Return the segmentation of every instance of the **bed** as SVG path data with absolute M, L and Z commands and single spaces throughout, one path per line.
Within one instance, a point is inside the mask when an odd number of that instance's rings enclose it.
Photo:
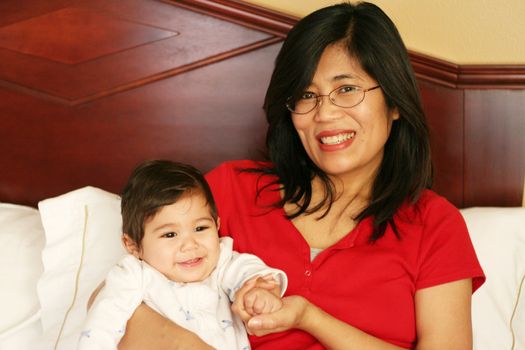
M 261 106 L 275 56 L 295 18 L 233 0 L 164 1 L 144 0 L 45 1 L 28 0 L 22 8 L 13 0 L 0 2 L 0 245 L 0 311 L 0 349 L 72 349 L 76 340 L 88 295 L 103 278 L 106 270 L 121 256 L 119 192 L 132 168 L 143 159 L 162 158 L 188 162 L 205 171 L 228 159 L 264 158 L 265 122 Z M 431 130 L 432 149 L 435 165 L 435 189 L 462 210 L 488 281 L 474 296 L 473 314 L 475 349 L 525 349 L 525 205 L 524 201 L 525 147 L 525 66 L 459 66 L 411 51 L 411 59 L 418 79 Z

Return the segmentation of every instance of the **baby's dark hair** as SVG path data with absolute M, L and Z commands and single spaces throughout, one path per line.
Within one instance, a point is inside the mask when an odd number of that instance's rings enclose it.
M 123 223 L 123 230 L 140 248 L 146 221 L 151 218 L 164 206 L 173 204 L 184 195 L 196 195 L 200 194 L 204 196 L 213 218 L 217 223 L 217 211 L 215 202 L 209 186 L 202 173 L 192 166 L 166 160 L 151 160 L 140 164 L 132 173 L 122 192 L 121 199 L 121 211 Z

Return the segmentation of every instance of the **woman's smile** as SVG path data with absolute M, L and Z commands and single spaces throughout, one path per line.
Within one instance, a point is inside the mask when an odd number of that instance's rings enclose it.
M 316 136 L 320 144 L 320 149 L 327 152 L 336 151 L 350 146 L 351 145 L 355 135 L 355 131 L 323 131 Z

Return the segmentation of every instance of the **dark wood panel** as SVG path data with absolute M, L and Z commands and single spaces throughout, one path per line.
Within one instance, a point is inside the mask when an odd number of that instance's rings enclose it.
M 116 18 L 97 11 L 69 7 L 27 20 L 19 22 L 0 28 L 0 47 L 6 48 L 21 53 L 39 57 L 68 64 L 73 64 L 82 62 L 159 40 L 179 35 L 178 31 L 171 31 Z
M 123 12 L 111 1 L 98 4 L 89 1 L 85 7 L 69 7 L 1 28 L 0 35 L 0 78 L 9 84 L 9 88 L 33 90 L 40 95 L 47 94 L 50 99 L 73 105 L 133 88 L 195 68 L 204 65 L 271 44 L 275 41 L 271 35 L 212 18 L 158 1 L 128 0 Z M 163 9 L 164 16 L 154 17 L 158 13 L 149 9 L 159 7 Z M 144 9 L 145 16 L 137 22 L 139 8 Z M 33 31 L 44 32 L 39 38 L 27 34 Z M 166 12 L 171 16 L 171 20 L 165 19 Z M 133 3 L 132 11 L 127 7 Z M 68 33 L 64 38 L 60 33 Z
M 168 158 L 190 163 L 205 171 L 225 160 L 247 158 L 260 159 L 264 146 L 265 120 L 261 106 L 278 45 L 269 47 L 150 84 L 146 86 L 76 107 L 68 107 L 4 89 L 0 91 L 0 109 L 2 113 L 0 141 L 0 149 L 10 151 L 0 154 L 0 201 L 4 201 L 35 205 L 37 201 L 86 185 L 97 186 L 112 192 L 119 192 L 130 171 L 139 161 L 151 158 Z M 259 62 L 255 68 L 252 62 Z
M 463 91 L 445 87 L 439 84 L 434 84 L 424 81 L 420 81 L 420 89 L 426 115 L 428 119 L 430 134 L 432 154 L 434 165 L 435 174 L 434 189 L 458 206 L 463 206 L 463 170 L 464 164 L 463 156 L 464 152 L 463 137 L 464 130 L 463 119 Z
M 44 1 L 40 0 L 28 0 L 20 1 L 2 0 L 0 3 L 0 26 L 4 26 L 21 21 L 57 10 L 83 0 L 48 0 Z
M 17 0 L 2 0 L 0 4 L 0 28 L 12 25 L 54 12 L 73 8 L 96 12 L 120 21 L 182 34 L 165 39 L 148 41 L 131 48 L 120 47 L 76 64 L 53 61 L 14 47 L 0 49 L 0 201 L 35 205 L 38 200 L 89 184 L 118 193 L 129 171 L 138 161 L 149 158 L 170 158 L 192 163 L 205 171 L 224 160 L 238 158 L 259 158 L 264 145 L 265 123 L 261 108 L 263 97 L 280 41 L 297 19 L 234 0 L 173 1 L 169 0 L 70 0 L 24 0 L 23 5 Z M 434 188 L 458 206 L 491 205 L 520 205 L 523 188 L 524 158 L 524 117 L 525 66 L 462 66 L 412 52 L 410 56 L 420 84 L 424 107 L 428 115 L 436 175 Z
M 519 206 L 521 202 L 522 190 L 525 172 L 525 90 L 517 91 L 493 90 L 466 90 L 465 96 L 465 206 L 489 206 L 493 205 L 510 206 Z

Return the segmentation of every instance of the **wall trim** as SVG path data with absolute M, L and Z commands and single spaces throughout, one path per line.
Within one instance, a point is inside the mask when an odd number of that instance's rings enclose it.
M 416 75 L 419 79 L 450 88 L 463 89 L 525 89 L 525 65 L 460 65 L 416 52 L 409 49 L 409 55 Z M 163 0 L 163 1 L 195 11 L 216 17 L 248 27 L 266 32 L 280 38 L 285 38 L 287 33 L 300 18 L 295 17 L 238 0 Z
M 459 65 L 416 52 L 410 50 L 409 55 L 417 77 L 422 80 L 453 88 L 476 89 L 525 89 L 525 65 Z
M 219 18 L 251 28 L 266 32 L 281 38 L 285 38 L 288 32 L 299 19 L 299 18 L 271 10 L 252 4 L 237 0 L 161 0 L 165 2 L 174 4 L 178 6 Z

